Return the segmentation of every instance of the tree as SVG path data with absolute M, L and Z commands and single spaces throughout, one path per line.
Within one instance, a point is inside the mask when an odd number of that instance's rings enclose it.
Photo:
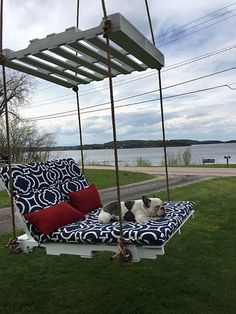
M 27 103 L 28 101 L 27 99 L 34 89 L 34 82 L 32 78 L 25 74 L 11 70 L 7 70 L 6 73 L 6 82 L 7 98 L 9 113 L 13 115 L 17 115 L 17 108 Z M 1 72 L 0 77 L 0 117 L 3 116 L 5 109 L 4 92 L 2 74 Z
M 46 133 L 40 133 L 37 129 L 34 123 L 30 123 L 30 122 L 26 120 L 22 120 L 17 117 L 13 116 L 9 121 L 10 131 L 10 139 L 12 155 L 12 161 L 16 163 L 26 162 L 33 161 L 40 161 L 49 159 L 52 149 L 50 148 L 55 144 L 54 139 L 52 134 Z M 4 117 L 0 117 L 0 153 L 3 155 L 7 155 L 7 142 Z
M 44 133 L 40 133 L 37 129 L 35 124 L 28 121 L 20 119 L 20 117 L 17 111 L 18 107 L 22 106 L 28 103 L 28 99 L 34 88 L 34 79 L 25 74 L 11 70 L 6 70 L 6 80 L 7 100 L 9 115 L 10 142 L 12 154 L 12 161 L 15 162 L 36 161 L 48 159 L 51 151 L 51 148 L 54 144 L 54 139 L 52 134 Z M 5 101 L 3 81 L 0 73 L 0 155 L 7 156 L 7 142 L 5 116 Z

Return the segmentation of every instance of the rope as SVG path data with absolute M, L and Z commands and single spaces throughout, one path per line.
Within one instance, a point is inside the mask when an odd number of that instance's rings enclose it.
M 119 248 L 118 253 L 115 254 L 112 259 L 115 259 L 119 261 L 120 265 L 124 266 L 128 264 L 132 259 L 132 255 L 130 251 L 126 247 L 124 240 L 124 235 L 122 219 L 121 203 L 119 174 L 118 153 L 117 144 L 116 127 L 115 108 L 114 104 L 113 85 L 111 67 L 111 62 L 110 43 L 109 39 L 111 30 L 111 21 L 107 17 L 107 13 L 105 4 L 105 0 L 101 0 L 104 18 L 103 36 L 106 40 L 107 56 L 108 66 L 108 70 L 109 88 L 110 92 L 111 114 L 112 118 L 113 138 L 114 151 L 115 165 L 116 183 L 117 191 L 117 197 L 119 213 L 120 237 L 118 245 Z
M 7 96 L 7 92 L 6 73 L 4 63 L 5 57 L 4 59 L 3 52 L 3 0 L 1 0 L 0 15 L 0 60 L 2 64 L 2 69 L 3 89 L 4 99 L 5 111 L 6 129 L 7 143 L 8 165 L 9 185 L 10 197 L 11 207 L 12 225 L 12 229 L 13 237 L 9 242 L 7 246 L 13 253 L 18 253 L 22 250 L 21 249 L 18 242 L 17 241 L 16 232 L 16 228 L 14 210 L 13 190 L 12 173 L 12 157 L 10 141 L 10 137 L 9 116 L 8 107 Z
M 3 0 L 1 0 L 0 5 L 1 5 L 0 10 L 0 37 L 1 35 L 0 42 L 0 52 L 2 55 L 3 47 Z
M 76 13 L 77 11 L 76 22 L 76 27 L 79 28 L 79 18 L 80 8 L 79 10 L 80 6 L 80 2 L 81 1 L 77 0 L 77 6 Z
M 145 0 L 146 9 L 148 18 L 149 25 L 152 38 L 153 45 L 156 46 L 154 34 L 152 25 L 150 13 L 148 4 L 148 0 Z
M 162 130 L 163 144 L 164 154 L 165 172 L 166 178 L 166 182 L 167 196 L 168 202 L 170 199 L 169 182 L 168 170 L 167 157 L 167 151 L 165 133 L 165 128 L 164 117 L 163 100 L 162 92 L 161 77 L 161 72 L 162 71 L 158 70 L 159 92 L 160 94 L 160 104 L 161 112 Z
M 170 200 L 169 181 L 168 173 L 167 156 L 166 140 L 165 133 L 165 122 L 164 115 L 163 100 L 162 91 L 161 76 L 161 72 L 159 68 L 158 70 L 158 77 L 159 85 L 160 103 L 161 117 L 162 131 L 163 143 L 164 155 L 165 171 L 166 179 L 166 183 L 167 197 L 168 201 Z M 146 9 L 147 13 L 150 30 L 152 38 L 153 45 L 156 46 L 155 41 L 151 18 L 148 4 L 148 0 L 145 0 Z
M 81 161 L 82 168 L 82 172 L 84 175 L 84 160 L 83 147 L 82 130 L 81 116 L 80 109 L 79 97 L 78 86 L 74 86 L 73 89 L 73 90 L 76 94 L 77 111 L 78 119 L 79 130 L 80 144 Z
M 83 145 L 82 130 L 82 126 L 80 108 L 79 94 L 79 90 L 78 86 L 75 86 L 71 89 L 76 93 L 76 96 L 77 112 L 78 118 L 79 134 L 80 144 L 81 163 L 82 169 L 82 173 L 84 173 L 84 160 Z M 80 1 L 78 0 L 77 1 L 77 6 L 76 13 L 77 11 L 76 18 L 76 27 L 79 28 L 79 14 L 80 10 L 79 9 L 80 5 Z M 74 74 L 77 76 L 77 73 Z M 77 56 L 77 53 L 76 54 Z

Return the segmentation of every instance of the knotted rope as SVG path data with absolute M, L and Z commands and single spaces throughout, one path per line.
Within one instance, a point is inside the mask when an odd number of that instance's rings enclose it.
M 119 213 L 120 237 L 118 244 L 118 252 L 110 259 L 114 260 L 114 259 L 119 261 L 120 265 L 124 266 L 128 264 L 132 261 L 132 254 L 130 250 L 128 250 L 124 241 L 124 235 L 122 219 L 121 205 L 120 188 L 119 172 L 118 155 L 117 145 L 116 126 L 115 110 L 114 105 L 113 85 L 112 78 L 111 63 L 110 42 L 109 38 L 110 38 L 111 29 L 112 25 L 110 20 L 108 19 L 106 9 L 105 2 L 106 1 L 102 0 L 102 6 L 104 17 L 103 36 L 106 40 L 107 55 L 108 67 L 108 71 L 109 87 L 110 93 L 111 113 L 112 119 L 113 137 L 114 149 L 115 167 L 116 179 L 117 193 L 117 197 Z

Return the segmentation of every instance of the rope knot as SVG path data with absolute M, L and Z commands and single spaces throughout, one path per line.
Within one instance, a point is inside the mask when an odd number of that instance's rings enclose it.
M 77 85 L 76 85 L 72 87 L 72 89 L 74 92 L 78 92 L 79 89 Z
M 8 248 L 9 248 L 12 253 L 17 254 L 21 253 L 22 251 L 22 250 L 19 243 L 17 238 L 12 238 L 8 243 L 6 246 Z
M 103 38 L 109 38 L 109 36 L 111 32 L 111 26 L 112 24 L 110 19 L 106 19 L 104 20 L 103 31 Z
M 126 245 L 123 240 L 124 239 L 120 239 L 118 245 L 118 252 L 109 259 L 112 260 L 117 260 L 121 266 L 129 266 L 132 261 L 133 257 L 132 252 L 128 249 L 127 249 Z

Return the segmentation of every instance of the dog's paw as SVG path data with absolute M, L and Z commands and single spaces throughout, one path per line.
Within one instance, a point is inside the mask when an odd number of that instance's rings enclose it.
M 106 224 L 110 222 L 111 218 L 111 215 L 109 213 L 105 212 L 103 210 L 99 213 L 98 218 L 98 222 L 102 224 Z

